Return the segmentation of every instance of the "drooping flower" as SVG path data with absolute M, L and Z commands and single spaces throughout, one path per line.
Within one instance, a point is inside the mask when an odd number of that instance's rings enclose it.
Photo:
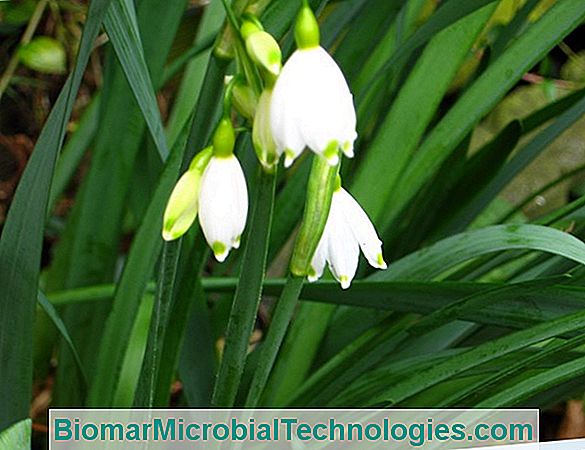
M 241 166 L 233 152 L 235 140 L 234 131 L 229 118 L 223 117 L 214 134 L 212 146 L 200 153 L 205 155 L 205 159 L 195 158 L 188 171 L 181 177 L 169 199 L 163 222 L 163 239 L 168 240 L 177 239 L 185 233 L 194 221 L 197 215 L 204 235 L 218 262 L 224 262 L 232 248 L 238 248 L 246 222 L 248 209 L 248 195 L 245 177 Z
M 352 95 L 344 76 L 336 62 L 319 44 L 319 29 L 315 17 L 306 3 L 301 9 L 296 25 L 295 34 L 298 48 L 285 64 L 275 85 L 271 104 L 271 124 L 272 132 L 280 154 L 285 153 L 285 167 L 289 167 L 297 156 L 307 147 L 316 153 L 325 157 L 331 165 L 337 165 L 339 149 L 349 157 L 353 157 L 353 145 L 356 138 L 356 115 Z
M 223 118 L 220 123 L 214 135 L 213 144 L 214 153 L 202 176 L 199 198 L 199 220 L 204 235 L 216 258 L 220 262 L 224 261 L 232 248 L 238 248 L 246 222 L 248 209 L 248 195 L 245 177 L 241 166 L 233 151 L 235 140 L 234 132 L 231 122 L 228 118 Z
M 375 229 L 368 216 L 355 199 L 338 184 L 337 188 L 333 194 L 330 211 L 324 231 L 312 260 L 308 278 L 311 283 L 321 278 L 326 262 L 334 276 L 340 283 L 343 289 L 348 289 L 355 275 L 358 264 L 360 249 L 371 266 L 380 269 L 387 269 L 382 253 L 382 242 L 379 238 Z
M 241 236 L 245 227 L 248 208 L 248 197 L 246 183 L 242 168 L 234 154 L 226 157 L 216 156 L 212 157 L 204 173 L 201 185 L 199 205 L 199 218 L 203 233 L 217 260 L 223 262 L 231 249 L 239 247 Z

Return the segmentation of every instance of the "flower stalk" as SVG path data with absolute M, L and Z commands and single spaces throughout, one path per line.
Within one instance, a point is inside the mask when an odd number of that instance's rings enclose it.
M 248 236 L 241 265 L 243 269 L 237 286 L 227 327 L 224 350 L 212 397 L 212 405 L 218 407 L 228 407 L 233 406 L 237 394 L 244 368 L 249 342 L 259 305 L 265 274 L 266 261 L 273 214 L 276 179 L 276 173 L 259 169 L 255 198 L 250 224 L 251 232 Z

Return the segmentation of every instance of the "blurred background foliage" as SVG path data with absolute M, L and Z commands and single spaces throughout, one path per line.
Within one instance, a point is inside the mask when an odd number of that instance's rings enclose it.
M 537 406 L 546 408 L 544 436 L 584 437 L 582 397 L 585 378 L 585 292 L 584 247 L 557 234 L 509 224 L 539 224 L 585 237 L 585 74 L 584 5 L 575 0 L 313 0 L 322 25 L 323 45 L 330 49 L 347 76 L 355 95 L 360 133 L 355 160 L 343 162 L 344 183 L 368 211 L 383 238 L 390 270 L 373 276 L 362 266 L 359 281 L 345 294 L 328 280 L 306 288 L 261 404 L 268 406 Z M 31 413 L 35 446 L 45 445 L 47 406 L 131 406 L 139 379 L 152 306 L 162 210 L 183 161 L 207 144 L 220 101 L 224 75 L 234 68 L 210 51 L 225 19 L 221 1 L 154 0 L 112 1 L 107 12 L 80 0 L 11 0 L 0 2 L 0 218 L 3 265 L 13 249 L 25 258 L 14 263 L 27 276 L 3 275 L 0 301 L 6 346 L 21 342 L 13 351 L 27 355 L 27 339 L 35 338 L 30 362 L 17 369 L 3 360 L 0 374 L 23 385 L 3 388 L 19 408 L 0 417 L 0 430 Z M 240 254 L 235 252 L 224 266 L 211 261 L 197 228 L 184 239 L 174 291 L 174 304 L 157 404 L 208 406 L 233 294 L 240 271 Z M 305 154 L 290 171 L 280 174 L 269 252 L 268 281 L 254 331 L 240 399 L 241 404 L 270 315 L 273 296 L 280 292 L 303 202 L 311 156 Z M 267 29 L 279 39 L 286 55 L 293 49 L 290 26 L 298 5 L 290 0 L 272 0 L 261 17 Z M 41 130 L 58 131 L 58 121 L 48 118 L 52 107 L 63 115 L 67 138 L 56 165 L 36 163 L 28 181 L 22 175 L 33 152 L 57 152 L 62 145 L 48 134 L 41 140 Z M 253 192 L 256 161 L 247 135 L 237 145 Z M 73 93 L 70 115 L 58 99 L 71 72 L 79 78 L 79 89 Z M 84 24 L 94 19 L 95 39 L 82 39 Z M 27 307 L 40 287 L 34 322 Z M 37 252 L 41 268 L 39 285 L 24 286 L 39 275 L 35 265 Z M 7 211 L 19 201 L 12 218 L 15 225 L 8 231 Z M 25 374 L 35 367 L 30 399 Z M 78 55 L 87 54 L 87 69 L 75 65 Z M 22 199 L 13 197 L 21 179 Z M 573 327 L 561 321 L 571 313 Z

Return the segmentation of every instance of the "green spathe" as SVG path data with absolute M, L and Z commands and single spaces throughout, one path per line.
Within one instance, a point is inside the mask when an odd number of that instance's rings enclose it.
M 298 14 L 295 26 L 295 40 L 299 49 L 308 49 L 320 46 L 320 32 L 318 23 L 313 12 L 306 1 L 303 1 L 303 4 Z
M 331 166 L 325 158 L 315 155 L 307 189 L 307 194 L 303 219 L 295 245 L 290 265 L 290 272 L 297 277 L 306 277 L 309 273 L 311 261 L 319 243 L 327 222 L 338 171 L 338 165 Z
M 226 158 L 232 156 L 233 154 L 235 143 L 235 132 L 231 121 L 228 117 L 224 117 L 220 120 L 213 137 L 213 155 L 220 158 Z

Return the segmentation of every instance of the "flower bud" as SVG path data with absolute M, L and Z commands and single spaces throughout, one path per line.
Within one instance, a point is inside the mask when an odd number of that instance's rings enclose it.
M 253 144 L 258 158 L 263 167 L 270 172 L 277 166 L 280 155 L 277 150 L 277 146 L 274 140 L 271 129 L 270 120 L 270 108 L 272 96 L 272 89 L 265 89 L 260 97 L 254 120 L 252 136 L 253 140 Z
M 291 273 L 296 276 L 304 277 L 309 274 L 312 260 L 325 228 L 331 205 L 332 198 L 336 183 L 336 178 L 338 171 L 338 166 L 331 166 L 326 159 L 319 157 L 314 157 L 311 171 L 307 188 L 307 194 L 303 219 L 295 244 L 290 265 Z
M 19 48 L 18 53 L 21 62 L 26 66 L 41 73 L 56 74 L 64 73 L 66 69 L 66 54 L 65 50 L 60 42 L 49 37 L 43 36 L 34 38 L 31 42 Z
M 282 66 L 282 56 L 280 47 L 274 38 L 268 33 L 261 29 L 258 23 L 251 20 L 244 20 L 241 30 L 242 36 L 245 42 L 247 52 L 256 65 L 263 68 L 274 76 L 278 76 Z
M 320 46 L 320 36 L 319 25 L 313 12 L 306 1 L 304 0 L 298 15 L 295 26 L 295 40 L 299 49 L 308 49 Z
M 243 80 L 237 79 L 232 88 L 232 105 L 238 113 L 248 120 L 253 120 L 256 114 L 256 109 L 259 101 L 257 96 L 253 89 Z
M 181 177 L 175 186 L 168 201 L 163 220 L 163 226 L 162 235 L 164 240 L 169 241 L 177 239 L 186 233 L 193 223 L 197 215 L 199 199 L 199 192 L 203 173 L 209 162 L 212 154 L 212 148 L 208 147 L 196 155 L 193 159 L 188 170 Z

